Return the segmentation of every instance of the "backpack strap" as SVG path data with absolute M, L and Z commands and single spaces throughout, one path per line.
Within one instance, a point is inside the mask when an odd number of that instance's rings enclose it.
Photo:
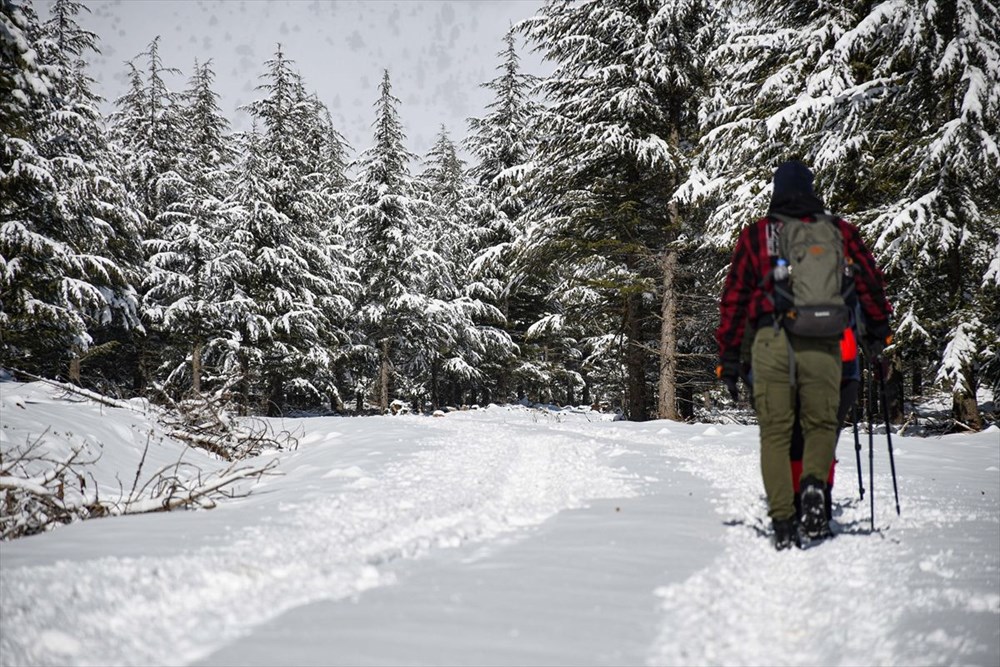
M 770 213 L 766 216 L 767 226 L 765 231 L 770 269 L 762 276 L 758 285 L 772 305 L 774 316 L 773 324 L 776 330 L 781 327 L 784 315 L 794 302 L 793 296 L 789 290 L 787 280 L 787 268 L 783 273 L 779 266 L 785 258 L 781 257 L 780 239 L 782 228 L 786 222 L 795 219 L 781 214 Z M 767 287 L 770 280 L 770 288 Z

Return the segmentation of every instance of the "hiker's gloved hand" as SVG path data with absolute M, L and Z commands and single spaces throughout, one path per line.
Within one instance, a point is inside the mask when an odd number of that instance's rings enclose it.
M 864 337 L 864 343 L 865 349 L 872 359 L 876 359 L 880 357 L 884 348 L 892 342 L 892 335 L 887 321 L 877 321 L 868 323 Z
M 735 402 L 739 399 L 738 385 L 738 380 L 740 376 L 741 367 L 740 360 L 722 359 L 716 369 L 717 377 L 724 383 L 730 395 Z

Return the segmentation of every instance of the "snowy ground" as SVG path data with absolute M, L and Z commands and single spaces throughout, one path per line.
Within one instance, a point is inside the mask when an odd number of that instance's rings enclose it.
M 600 414 L 496 407 L 433 417 L 317 418 L 282 421 L 301 436 L 298 450 L 280 454 L 282 476 L 262 478 L 250 495 L 209 510 L 109 518 L 72 524 L 38 536 L 0 543 L 0 664 L 156 665 L 395 664 L 736 664 L 1000 665 L 1000 431 L 926 439 L 894 437 L 902 516 L 896 517 L 884 434 L 875 435 L 876 532 L 870 532 L 868 501 L 859 502 L 853 440 L 841 438 L 835 515 L 838 537 L 811 550 L 777 552 L 755 530 L 765 522 L 754 427 L 613 422 Z M 108 490 L 131 480 L 150 431 L 157 432 L 140 409 L 126 410 L 66 400 L 53 388 L 0 382 L 0 441 L 4 454 L 50 427 L 45 440 L 55 448 L 85 441 L 104 450 L 95 477 Z M 148 463 L 177 460 L 184 448 L 168 439 L 153 438 Z M 183 456 L 207 469 L 221 464 L 189 450 Z

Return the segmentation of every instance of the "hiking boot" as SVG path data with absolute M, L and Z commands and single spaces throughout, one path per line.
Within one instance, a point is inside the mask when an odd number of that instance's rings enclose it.
M 774 547 L 779 551 L 789 548 L 798 541 L 798 532 L 795 520 L 790 518 L 782 520 L 773 520 L 772 525 L 774 533 Z
M 832 521 L 833 517 L 832 494 L 832 490 L 827 485 L 824 497 L 824 505 L 827 522 Z M 801 499 L 799 493 L 794 496 L 795 517 L 800 520 L 802 515 L 801 506 Z
M 825 485 L 814 478 L 810 477 L 803 481 L 800 494 L 801 510 L 801 526 L 803 535 L 811 539 L 821 539 L 827 537 L 831 534 L 826 512 L 826 495 Z

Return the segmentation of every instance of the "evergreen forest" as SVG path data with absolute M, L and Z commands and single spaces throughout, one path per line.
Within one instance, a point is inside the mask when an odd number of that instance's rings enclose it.
M 161 59 L 159 36 L 128 64 L 128 89 L 106 114 L 86 64 L 101 43 L 77 21 L 88 8 L 76 0 L 52 0 L 45 18 L 29 1 L 0 0 L 0 369 L 17 377 L 58 379 L 114 396 L 170 403 L 203 395 L 240 414 L 275 415 L 308 412 L 363 414 L 518 401 L 600 406 L 633 419 L 690 419 L 730 402 L 714 377 L 719 294 L 738 231 L 766 212 L 774 167 L 791 158 L 810 164 L 827 208 L 855 223 L 886 273 L 893 313 L 890 384 L 898 417 L 906 400 L 933 389 L 950 395 L 956 424 L 981 429 L 977 391 L 1000 393 L 1000 11 L 995 0 L 788 0 L 553 0 L 497 39 L 496 77 L 482 83 L 494 101 L 457 134 L 443 126 L 427 155 L 408 151 L 404 105 L 393 93 L 391 69 L 372 93 L 371 143 L 350 147 L 296 67 L 294 46 L 279 45 L 261 66 L 250 131 L 234 132 L 220 103 L 210 60 L 181 73 Z M 552 69 L 544 78 L 521 71 L 521 49 L 537 50 Z

